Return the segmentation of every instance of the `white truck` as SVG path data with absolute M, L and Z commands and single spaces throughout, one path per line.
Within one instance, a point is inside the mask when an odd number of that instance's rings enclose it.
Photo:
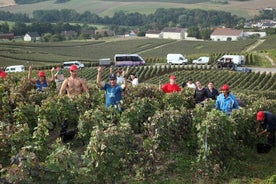
M 23 65 L 13 65 L 15 66 L 10 66 L 6 67 L 5 72 L 24 72 L 25 70 L 25 66 Z
M 183 65 L 188 63 L 188 60 L 181 54 L 167 54 L 167 63 L 170 64 L 183 64 Z
M 69 69 L 71 65 L 75 65 L 78 67 L 76 68 L 82 69 L 80 68 L 84 68 L 84 64 L 79 61 L 66 61 L 68 62 L 63 62 L 63 68 L 65 69 Z
M 113 63 L 112 62 L 110 58 L 102 58 L 100 59 L 99 60 L 99 66 L 109 66 Z
M 242 55 L 224 55 L 218 59 L 218 62 L 225 62 L 227 60 L 231 60 L 235 65 L 240 66 L 245 64 L 245 57 Z
M 206 56 L 201 56 L 203 57 L 199 57 L 199 58 L 195 60 L 194 59 L 192 63 L 195 64 L 208 64 L 210 59 L 210 58 Z

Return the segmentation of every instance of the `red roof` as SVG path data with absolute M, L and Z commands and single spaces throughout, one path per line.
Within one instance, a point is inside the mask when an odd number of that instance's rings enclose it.
M 212 35 L 227 36 L 238 36 L 243 32 L 242 30 L 238 30 L 229 28 L 217 28 L 213 31 Z

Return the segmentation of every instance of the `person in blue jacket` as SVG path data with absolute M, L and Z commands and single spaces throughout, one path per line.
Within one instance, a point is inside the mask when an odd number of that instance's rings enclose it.
M 268 143 L 272 145 L 273 146 L 275 146 L 275 140 L 276 122 L 276 116 L 270 112 L 266 111 L 259 111 L 257 114 L 257 116 L 258 126 L 256 130 L 259 136 L 266 135 Z M 262 131 L 260 131 L 260 126 L 262 129 Z
M 100 66 L 98 69 L 97 80 L 97 84 L 99 84 L 102 88 L 102 89 L 106 91 L 106 97 L 105 104 L 106 108 L 111 107 L 109 106 L 113 106 L 116 108 L 120 108 L 117 106 L 121 106 L 122 94 L 124 89 L 126 89 L 127 85 L 127 81 L 125 76 L 127 72 L 123 71 L 122 73 L 123 79 L 123 83 L 122 85 L 118 85 L 117 82 L 117 76 L 114 74 L 109 74 L 109 83 L 102 81 L 101 77 L 103 68 Z
M 221 88 L 222 93 L 217 97 L 215 105 L 217 109 L 222 111 L 228 115 L 231 115 L 232 110 L 235 109 L 239 109 L 239 106 L 236 97 L 231 93 L 230 92 L 230 86 L 226 84 L 224 84 Z
M 31 83 L 35 85 L 36 89 L 41 92 L 42 91 L 46 88 L 49 87 L 49 84 L 54 81 L 54 72 L 55 68 L 53 67 L 51 70 L 51 78 L 47 79 L 46 77 L 46 73 L 43 71 L 39 71 L 38 74 L 38 79 L 36 78 L 32 78 L 32 66 L 29 67 L 28 79 Z

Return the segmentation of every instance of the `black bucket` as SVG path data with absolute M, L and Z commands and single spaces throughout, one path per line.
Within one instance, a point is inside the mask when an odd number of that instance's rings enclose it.
M 258 143 L 257 145 L 256 143 L 257 152 L 260 153 L 267 153 L 271 150 L 272 146 L 270 144 L 262 143 Z

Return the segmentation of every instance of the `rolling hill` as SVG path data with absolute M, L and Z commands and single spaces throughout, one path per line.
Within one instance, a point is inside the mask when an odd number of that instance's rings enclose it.
M 31 15 L 33 10 L 48 9 L 74 9 L 81 13 L 88 11 L 95 13 L 101 16 L 112 16 L 116 12 L 120 11 L 129 12 L 138 12 L 144 14 L 149 14 L 155 12 L 159 8 L 182 8 L 193 9 L 220 10 L 230 12 L 233 14 L 247 18 L 253 17 L 254 15 L 258 14 L 259 10 L 268 7 L 276 8 L 275 0 L 268 0 L 264 1 L 260 0 L 240 1 L 229 1 L 228 4 L 214 3 L 219 1 L 200 1 L 202 3 L 198 3 L 199 1 L 193 1 L 189 0 L 183 1 L 187 3 L 176 1 L 166 1 L 162 0 L 148 1 L 146 2 L 142 0 L 128 0 L 130 1 L 123 0 L 119 1 L 119 0 L 102 1 L 96 0 L 72 0 L 68 2 L 60 4 L 55 4 L 55 0 L 51 0 L 44 2 L 32 4 L 22 5 L 14 5 L 14 0 L 0 0 L 0 10 L 5 11 L 9 11 L 13 13 L 25 13 Z

